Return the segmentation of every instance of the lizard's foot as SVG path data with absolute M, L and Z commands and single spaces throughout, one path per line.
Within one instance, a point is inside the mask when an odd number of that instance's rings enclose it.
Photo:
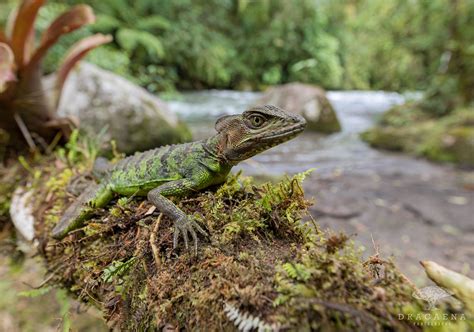
M 194 249 L 197 254 L 198 242 L 198 238 L 195 230 L 205 236 L 209 236 L 196 222 L 196 221 L 185 215 L 175 221 L 174 228 L 173 248 L 176 249 L 178 243 L 179 235 L 182 234 L 185 244 L 185 248 L 188 249 L 189 247 L 189 241 L 188 232 L 190 233 L 192 238 L 194 242 Z

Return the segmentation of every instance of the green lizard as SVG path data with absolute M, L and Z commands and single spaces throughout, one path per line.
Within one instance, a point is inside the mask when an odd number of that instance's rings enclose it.
M 116 194 L 124 196 L 146 196 L 157 208 L 162 213 L 174 221 L 174 237 L 173 244 L 176 249 L 180 233 L 184 239 L 185 247 L 188 248 L 188 233 L 190 234 L 197 250 L 198 239 L 195 230 L 206 236 L 205 231 L 190 217 L 169 200 L 167 196 L 182 196 L 224 182 L 232 167 L 240 162 L 268 149 L 293 138 L 304 130 L 306 122 L 301 116 L 289 114 L 274 106 L 266 105 L 251 108 L 242 114 L 225 116 L 218 119 L 215 125 L 217 134 L 205 140 L 189 143 L 165 146 L 130 156 L 112 165 L 108 165 L 104 160 L 99 158 L 96 162 L 94 173 L 101 178 L 99 184 L 90 185 L 65 212 L 62 218 L 53 230 L 53 238 L 60 239 L 64 237 L 71 231 L 80 228 L 87 219 L 91 217 L 95 209 L 106 206 Z

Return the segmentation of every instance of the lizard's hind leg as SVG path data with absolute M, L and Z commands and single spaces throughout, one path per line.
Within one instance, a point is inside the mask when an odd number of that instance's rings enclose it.
M 60 239 L 66 236 L 71 231 L 80 228 L 87 219 L 91 217 L 95 209 L 105 206 L 113 197 L 113 193 L 107 185 L 98 185 L 94 183 L 88 188 L 67 208 L 59 222 L 54 228 L 52 232 L 53 238 Z

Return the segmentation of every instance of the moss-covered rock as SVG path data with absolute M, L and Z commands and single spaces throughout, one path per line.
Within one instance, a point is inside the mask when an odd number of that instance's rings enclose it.
M 474 108 L 459 109 L 442 118 L 431 118 L 415 104 L 406 104 L 394 108 L 384 114 L 380 121 L 379 125 L 361 134 L 362 138 L 372 146 L 378 148 L 409 153 L 422 156 L 434 161 L 449 162 L 465 166 L 474 166 Z

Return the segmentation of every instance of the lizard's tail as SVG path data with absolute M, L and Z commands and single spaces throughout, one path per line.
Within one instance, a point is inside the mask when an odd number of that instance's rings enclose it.
M 66 210 L 58 223 L 51 232 L 54 239 L 61 239 L 67 235 L 71 231 L 80 228 L 87 219 L 91 217 L 95 209 L 104 206 L 112 199 L 113 193 L 108 187 L 103 185 L 91 184 Z

